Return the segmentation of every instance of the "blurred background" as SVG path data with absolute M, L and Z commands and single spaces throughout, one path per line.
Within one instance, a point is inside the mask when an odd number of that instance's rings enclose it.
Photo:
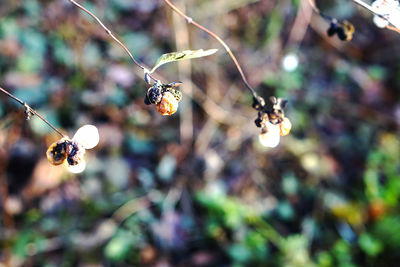
M 400 82 L 400 34 L 375 27 L 372 14 L 349 1 L 316 1 L 322 11 L 340 20 L 347 19 L 353 23 L 356 29 L 352 42 L 342 42 L 336 37 L 327 37 L 328 23 L 313 13 L 307 0 L 172 0 L 195 20 L 219 34 L 236 54 L 251 84 L 264 98 L 273 95 L 287 99 L 289 104 L 285 114 L 293 123 L 291 135 L 282 138 L 279 146 L 271 150 L 258 143 L 259 129 L 253 124 L 258 114 L 251 108 L 252 98 L 244 86 L 234 65 L 220 44 L 176 15 L 160 0 L 100 0 L 79 2 L 99 16 L 127 46 L 138 61 L 152 68 L 160 54 L 179 50 L 220 48 L 217 54 L 208 57 L 164 65 L 154 75 L 164 82 L 182 81 L 183 100 L 177 113 L 168 117 L 158 115 L 155 106 L 147 106 L 142 102 L 149 86 L 143 80 L 143 73 L 93 19 L 66 0 L 2 0 L 0 4 L 0 85 L 28 103 L 52 123 L 71 137 L 84 123 L 98 126 L 101 140 L 97 147 L 86 152 L 87 168 L 81 175 L 70 174 L 64 166 L 50 166 L 45 155 L 48 146 L 59 139 L 58 135 L 36 117 L 26 120 L 23 107 L 0 94 L 0 266 L 347 266 L 395 266 L 400 260 L 400 155 L 398 133 L 400 118 L 399 92 Z

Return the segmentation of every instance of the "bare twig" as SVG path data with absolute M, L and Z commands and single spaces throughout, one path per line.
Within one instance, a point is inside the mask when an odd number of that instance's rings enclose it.
M 393 25 L 393 26 L 387 25 L 386 28 L 390 30 L 394 31 L 398 33 L 400 33 L 400 29 L 394 26 L 392 22 L 386 17 L 381 14 L 377 13 L 370 5 L 360 0 L 352 0 L 352 1 L 361 6 L 365 8 L 371 12 L 375 15 L 378 16 Z
M 147 74 L 153 81 L 157 80 L 148 72 L 148 68 L 147 68 L 136 61 L 131 53 L 127 47 L 116 37 L 114 35 L 110 29 L 108 29 L 100 19 L 90 11 L 75 1 L 73 0 L 67 0 L 77 7 L 88 14 L 98 22 L 98 23 L 113 40 L 118 43 L 129 56 L 133 62 L 135 64 L 140 68 L 144 70 L 145 74 Z
M 376 13 L 376 11 L 369 5 L 362 1 L 358 0 L 352 0 L 352 1 L 361 6 L 367 9 L 371 12 L 375 14 L 375 15 L 379 15 L 380 17 L 380 14 Z
M 35 110 L 32 108 L 25 102 L 16 97 L 12 94 L 6 90 L 0 87 L 0 91 L 9 97 L 23 106 L 24 106 L 27 117 L 29 119 L 31 115 L 35 115 L 43 121 L 48 125 L 55 131 L 64 138 L 66 136 L 48 121 L 43 117 Z
M 210 30 L 201 25 L 196 22 L 190 17 L 188 16 L 174 5 L 168 0 L 164 0 L 165 3 L 174 11 L 181 16 L 186 19 L 187 23 L 191 24 L 207 33 L 208 34 L 218 41 L 225 49 L 233 61 L 240 74 L 243 81 L 247 88 L 252 94 L 255 100 L 258 102 L 258 98 L 257 94 L 253 88 L 252 88 L 248 82 L 244 73 L 240 65 L 235 56 L 229 47 L 220 37 Z

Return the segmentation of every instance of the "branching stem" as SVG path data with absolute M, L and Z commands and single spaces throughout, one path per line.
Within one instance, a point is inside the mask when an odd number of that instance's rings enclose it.
M 12 94 L 6 90 L 0 87 L 0 91 L 9 97 L 23 106 L 24 106 L 27 117 L 28 119 L 31 115 L 35 115 L 39 118 L 49 126 L 62 137 L 66 137 L 66 136 L 42 116 L 35 110 L 28 105 L 27 103 L 16 97 Z
M 113 40 L 118 43 L 129 56 L 133 62 L 135 64 L 140 68 L 144 70 L 146 75 L 150 77 L 153 81 L 157 81 L 156 80 L 150 73 L 147 72 L 148 68 L 147 68 L 139 63 L 139 62 L 135 60 L 133 56 L 127 47 L 116 37 L 114 35 L 110 29 L 108 29 L 100 19 L 90 11 L 84 7 L 80 4 L 73 0 L 67 0 L 77 7 L 88 14 L 98 22 L 98 23 Z
M 254 98 L 258 100 L 258 96 L 254 89 L 252 88 L 248 82 L 244 73 L 238 61 L 233 53 L 229 47 L 220 37 L 210 30 L 201 25 L 188 16 L 174 5 L 168 0 L 164 0 L 165 3 L 174 11 L 181 16 L 186 20 L 188 24 L 191 24 L 205 32 L 211 36 L 219 42 L 225 49 L 233 61 L 240 74 L 243 81 L 247 88 L 252 94 Z
M 385 27 L 388 29 L 394 31 L 398 33 L 400 33 L 400 29 L 399 29 L 392 24 L 390 20 L 389 20 L 384 16 L 383 16 L 375 11 L 370 5 L 360 0 L 352 0 L 352 1 L 361 6 L 367 9 L 374 14 L 387 21 L 394 26 L 388 25 Z

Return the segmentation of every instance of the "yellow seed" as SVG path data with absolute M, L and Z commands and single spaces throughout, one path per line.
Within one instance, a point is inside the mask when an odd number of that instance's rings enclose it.
M 178 107 L 178 102 L 172 93 L 168 92 L 164 92 L 162 98 L 161 102 L 158 104 L 157 105 L 157 111 L 162 115 L 171 115 L 175 113 L 177 111 Z
M 65 142 L 64 140 L 60 140 L 60 141 L 54 143 L 50 145 L 46 153 L 47 158 L 50 163 L 54 165 L 59 165 L 63 163 L 67 157 Z
M 281 136 L 285 136 L 289 134 L 292 127 L 292 125 L 289 119 L 285 117 L 281 123 L 279 124 L 280 130 L 280 134 Z
M 350 41 L 352 39 L 355 29 L 355 27 L 351 23 L 346 20 L 344 21 L 343 22 L 343 29 L 346 35 L 346 37 L 345 41 Z

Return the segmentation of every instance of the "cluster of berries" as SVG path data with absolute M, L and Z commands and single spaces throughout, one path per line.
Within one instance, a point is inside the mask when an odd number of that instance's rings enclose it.
M 159 81 L 156 81 L 153 86 L 149 88 L 146 94 L 144 101 L 145 105 L 155 104 L 157 107 L 157 111 L 162 115 L 171 115 L 175 113 L 178 109 L 178 105 L 182 98 L 182 93 L 176 88 L 183 83 L 179 82 L 175 82 L 167 84 L 163 84 Z
M 257 97 L 257 99 L 254 99 L 253 107 L 258 111 L 258 116 L 255 122 L 257 127 L 261 128 L 261 133 L 259 136 L 259 140 L 262 145 L 268 147 L 275 147 L 279 144 L 281 136 L 285 136 L 289 134 L 291 129 L 292 125 L 290 121 L 284 114 L 284 109 L 288 101 L 280 98 L 270 97 L 271 106 L 270 104 L 269 108 L 262 97 Z
M 75 173 L 79 173 L 83 171 L 86 167 L 86 163 L 84 157 L 86 150 L 93 148 L 98 144 L 99 140 L 99 135 L 98 131 L 96 127 L 92 125 L 85 125 L 78 129 L 73 138 L 71 139 L 67 137 L 62 138 L 58 141 L 50 145 L 47 151 L 46 155 L 49 162 L 54 165 L 60 165 L 64 163 L 67 163 L 69 171 Z
M 353 37 L 354 32 L 355 30 L 354 25 L 347 21 L 346 20 L 341 23 L 340 23 L 335 19 L 333 19 L 330 24 L 330 26 L 327 31 L 328 36 L 332 37 L 336 34 L 340 40 L 345 41 L 350 41 Z

